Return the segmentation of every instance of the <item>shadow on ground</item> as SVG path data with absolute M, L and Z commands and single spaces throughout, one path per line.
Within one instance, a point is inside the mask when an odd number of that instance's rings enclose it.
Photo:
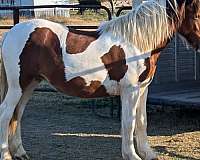
M 154 108 L 156 107 L 155 105 L 153 110 L 151 109 L 148 110 L 148 123 L 149 127 L 148 128 L 148 132 L 150 136 L 167 136 L 184 133 L 188 132 L 199 131 L 200 131 L 200 110 L 198 109 L 190 109 L 192 110 L 186 109 L 176 109 L 174 110 L 170 107 L 168 111 L 166 105 L 164 109 L 162 108 L 164 107 L 160 108 L 159 105 L 157 109 Z

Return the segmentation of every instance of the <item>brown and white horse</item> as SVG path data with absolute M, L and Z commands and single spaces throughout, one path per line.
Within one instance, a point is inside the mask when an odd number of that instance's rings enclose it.
M 1 160 L 22 159 L 29 159 L 22 145 L 20 122 L 26 104 L 35 88 L 42 80 L 46 80 L 61 92 L 73 96 L 88 98 L 102 97 L 112 95 L 120 95 L 122 103 L 122 154 L 124 159 L 131 160 L 139 160 L 143 159 L 148 160 L 156 158 L 147 141 L 146 130 L 146 104 L 147 88 L 155 72 L 157 59 L 161 50 L 167 43 L 177 30 L 184 36 L 198 49 L 199 33 L 193 27 L 196 23 L 197 8 L 200 7 L 199 0 L 150 0 L 141 4 L 132 11 L 126 15 L 106 23 L 99 27 L 98 32 L 86 32 L 73 30 L 59 24 L 40 19 L 27 21 L 14 26 L 4 37 L 2 47 L 2 72 L 1 81 L 2 96 L 5 92 L 5 97 L 0 107 L 0 142 Z M 192 10 L 194 21 L 192 21 L 185 15 Z M 186 31 L 183 25 L 187 24 L 189 28 Z M 190 39 L 190 34 L 197 39 Z M 135 135 L 136 144 L 134 146 L 134 133 Z M 5 87 L 7 82 L 8 88 Z

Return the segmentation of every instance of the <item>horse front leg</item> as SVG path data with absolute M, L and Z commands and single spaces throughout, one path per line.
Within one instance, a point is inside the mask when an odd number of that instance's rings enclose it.
M 148 86 L 146 86 L 140 89 L 140 95 L 139 102 L 137 107 L 136 116 L 136 120 L 135 135 L 136 144 L 138 153 L 142 159 L 147 160 L 151 160 L 156 159 L 157 156 L 156 155 L 151 148 L 148 142 L 147 133 L 147 118 L 146 109 L 146 105 L 148 90 Z
M 139 96 L 139 89 L 133 89 L 132 87 L 130 88 L 126 87 L 128 88 L 123 88 L 121 91 L 122 110 L 121 130 L 122 140 L 122 155 L 125 160 L 141 160 L 141 159 L 137 154 L 134 147 L 134 139 L 133 135 L 135 127 L 136 115 L 136 107 L 138 102 Z

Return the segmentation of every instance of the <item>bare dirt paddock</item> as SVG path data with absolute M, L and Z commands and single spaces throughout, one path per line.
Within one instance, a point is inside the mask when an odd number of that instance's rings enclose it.
M 96 116 L 92 111 L 92 106 L 88 105 L 88 101 L 82 101 L 79 99 L 73 99 L 58 93 L 48 92 L 35 92 L 26 109 L 23 119 L 22 132 L 25 149 L 26 149 L 32 160 L 122 160 L 121 154 L 120 121 L 116 118 L 109 119 Z M 158 106 L 151 106 L 148 112 L 148 130 L 149 140 L 152 146 L 159 155 L 159 159 L 166 160 L 200 160 L 200 110 L 164 110 Z M 102 106 L 102 110 L 96 110 L 102 114 L 107 114 L 109 107 Z

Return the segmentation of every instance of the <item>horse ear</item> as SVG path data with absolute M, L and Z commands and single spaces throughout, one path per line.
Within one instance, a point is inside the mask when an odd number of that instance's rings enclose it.
M 132 0 L 132 8 L 135 8 L 142 3 L 143 0 Z

